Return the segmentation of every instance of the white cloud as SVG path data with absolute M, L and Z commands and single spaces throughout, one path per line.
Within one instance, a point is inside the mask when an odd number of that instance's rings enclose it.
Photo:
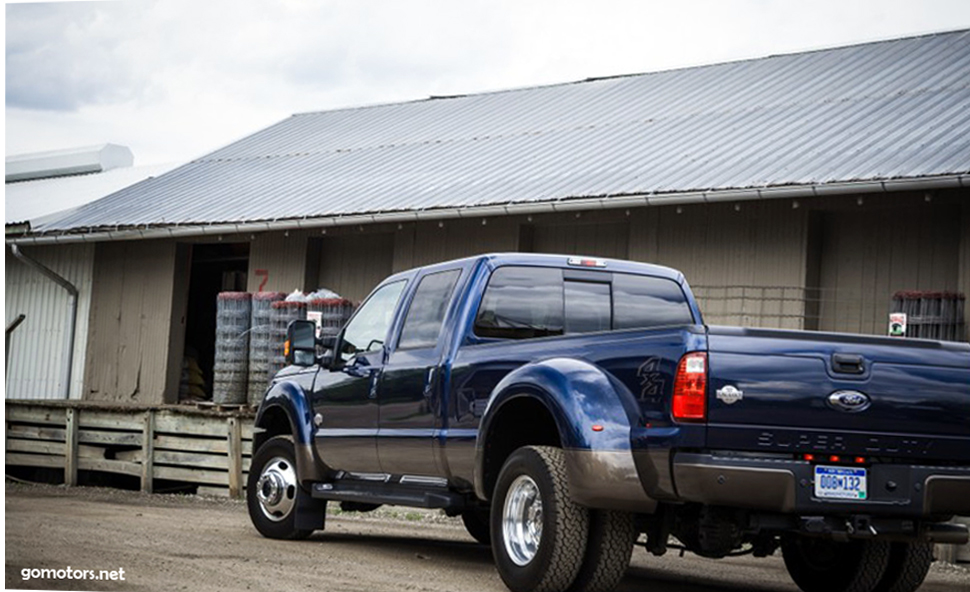
M 917 4 L 900 0 L 796 3 L 770 0 L 653 2 L 602 0 L 596 2 L 502 1 L 325 2 L 288 0 L 187 2 L 182 0 L 63 3 L 7 6 L 7 152 L 11 153 L 110 142 L 129 144 L 140 163 L 188 160 L 297 112 L 541 84 L 710 63 L 970 26 L 970 2 L 927 0 Z

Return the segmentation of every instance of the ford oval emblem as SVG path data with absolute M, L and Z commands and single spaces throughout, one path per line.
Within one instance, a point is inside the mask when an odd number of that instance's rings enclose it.
M 863 411 L 871 405 L 871 400 L 869 396 L 863 393 L 856 391 L 837 391 L 828 396 L 828 401 L 831 406 L 841 411 L 848 412 L 858 412 Z

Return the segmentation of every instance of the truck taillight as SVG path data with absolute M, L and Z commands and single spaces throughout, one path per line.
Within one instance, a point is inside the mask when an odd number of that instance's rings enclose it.
M 674 383 L 672 406 L 672 414 L 675 420 L 686 422 L 702 422 L 706 420 L 707 363 L 707 354 L 702 352 L 694 352 L 683 355 L 678 365 Z

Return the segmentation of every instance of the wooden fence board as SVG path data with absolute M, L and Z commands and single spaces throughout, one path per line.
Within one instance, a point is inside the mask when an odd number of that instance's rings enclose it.
M 48 408 L 29 406 L 15 406 L 7 405 L 6 412 L 6 422 L 17 422 L 56 425 L 62 427 L 66 425 L 66 419 L 65 410 L 60 408 Z
M 137 463 L 128 462 L 120 460 L 110 459 L 102 459 L 78 458 L 78 468 L 82 470 L 92 470 L 113 473 L 125 474 L 137 477 L 141 476 L 141 465 Z
M 5 456 L 6 465 L 15 466 L 45 467 L 58 468 L 63 468 L 65 464 L 65 458 L 61 456 L 19 453 L 11 453 L 7 452 Z
M 194 416 L 179 415 L 166 411 L 159 411 L 156 415 L 156 432 L 183 435 L 219 436 L 224 437 L 228 434 L 228 424 L 226 418 L 210 418 Z
M 143 428 L 141 415 L 128 413 L 83 409 L 79 409 L 78 412 L 80 428 L 102 428 L 128 430 L 141 432 Z
M 138 432 L 117 432 L 82 429 L 79 434 L 79 442 L 89 444 L 121 445 L 124 446 L 141 446 L 142 442 L 142 433 Z
M 190 482 L 216 485 L 220 485 L 228 487 L 228 473 L 223 471 L 164 466 L 154 466 L 154 476 L 158 479 L 166 479 Z
M 228 449 L 228 444 L 226 438 L 224 437 L 218 439 L 212 438 L 177 436 L 165 434 L 156 434 L 154 445 L 155 449 L 161 449 L 194 452 L 204 452 L 226 454 Z
M 26 425 L 8 424 L 6 434 L 8 438 L 15 438 L 65 442 L 66 432 L 63 428 L 42 427 Z
M 65 452 L 65 444 L 62 442 L 53 442 L 38 440 L 25 440 L 8 438 L 6 442 L 6 450 L 16 452 L 24 452 L 40 454 L 49 454 L 63 456 Z

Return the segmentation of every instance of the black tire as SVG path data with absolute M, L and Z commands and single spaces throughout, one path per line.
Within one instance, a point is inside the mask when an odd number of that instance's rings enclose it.
M 499 474 L 493 494 L 490 521 L 493 554 L 498 572 L 503 581 L 512 592 L 560 592 L 569 588 L 576 578 L 584 557 L 589 528 L 589 512 L 570 498 L 563 450 L 551 447 L 529 446 L 517 449 L 509 456 Z M 517 491 L 531 487 L 541 503 L 541 511 L 536 513 L 534 524 L 541 528 L 533 555 L 523 561 L 522 556 L 509 548 L 504 533 L 506 502 L 514 483 Z M 533 503 L 530 507 L 534 509 L 540 506 Z
M 890 548 L 888 565 L 881 579 L 876 587 L 874 592 L 913 592 L 921 585 L 929 570 L 933 560 L 933 543 L 921 541 L 910 543 L 892 543 Z
M 247 482 L 247 504 L 251 520 L 256 529 L 265 537 L 276 539 L 304 539 L 314 531 L 295 528 L 297 490 L 300 486 L 297 479 L 293 484 L 280 489 L 281 499 L 291 500 L 292 504 L 289 510 L 271 518 L 264 509 L 258 497 L 258 490 L 261 476 L 271 463 L 291 468 L 295 476 L 296 466 L 293 441 L 289 436 L 276 436 L 266 441 L 253 456 Z
M 468 533 L 478 542 L 484 545 L 491 545 L 489 514 L 488 508 L 484 507 L 476 507 L 467 510 L 461 514 L 462 521 Z
M 798 587 L 805 592 L 873 592 L 886 570 L 889 558 L 890 543 L 883 541 L 859 540 L 842 543 L 825 539 L 797 536 L 787 536 L 782 539 L 782 553 L 787 570 Z
M 611 592 L 618 584 L 629 566 L 635 541 L 638 535 L 633 515 L 625 512 L 594 510 L 590 512 L 589 536 L 587 540 L 585 557 L 576 579 L 570 588 L 570 592 Z

